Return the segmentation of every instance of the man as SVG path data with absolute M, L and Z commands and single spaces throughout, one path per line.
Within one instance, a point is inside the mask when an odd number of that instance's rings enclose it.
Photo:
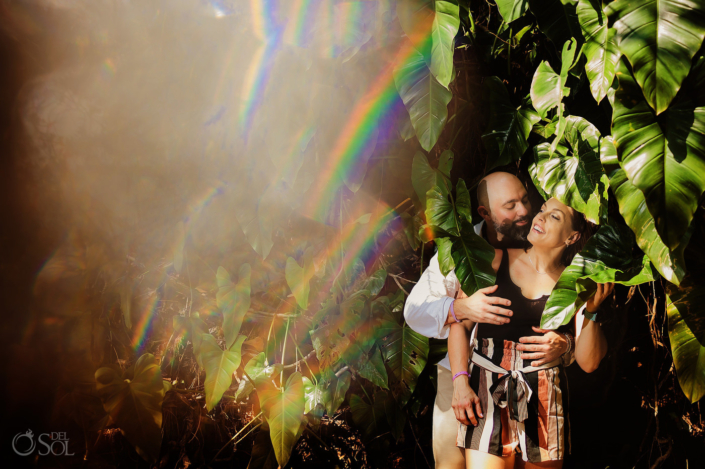
M 454 306 L 455 317 L 460 321 L 471 319 L 477 323 L 506 324 L 511 320 L 512 312 L 507 299 L 488 296 L 498 288 L 494 286 L 482 289 L 468 297 L 463 293 L 453 271 L 445 278 L 440 271 L 437 253 L 432 258 L 429 265 L 408 297 L 404 309 L 405 320 L 413 330 L 428 337 L 447 338 L 450 326 L 455 320 L 450 309 L 451 302 L 457 297 Z M 485 177 L 478 186 L 478 212 L 484 220 L 473 228 L 495 248 L 516 247 L 523 244 L 531 226 L 532 216 L 531 207 L 526 189 L 516 176 L 503 172 L 496 172 Z M 457 421 L 452 405 L 454 390 L 448 355 L 438 365 L 438 386 L 433 415 L 433 450 L 437 469 L 465 469 L 464 450 L 456 447 Z M 522 358 L 534 360 L 533 367 L 549 362 L 563 355 L 568 345 L 564 337 L 552 331 L 545 331 L 534 328 L 538 332 L 544 332 L 543 336 L 523 337 L 517 349 L 522 351 Z M 472 403 L 463 403 L 463 415 L 467 414 L 466 426 L 475 420 Z

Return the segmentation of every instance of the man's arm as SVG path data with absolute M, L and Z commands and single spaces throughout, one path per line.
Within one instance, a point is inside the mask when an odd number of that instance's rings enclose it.
M 407 323 L 415 331 L 425 336 L 444 339 L 449 336 L 448 317 L 451 316 L 451 322 L 454 322 L 450 313 L 450 306 L 458 290 L 458 283 L 447 281 L 440 271 L 437 252 L 431 259 L 428 267 L 423 273 L 406 300 L 404 308 L 404 316 Z

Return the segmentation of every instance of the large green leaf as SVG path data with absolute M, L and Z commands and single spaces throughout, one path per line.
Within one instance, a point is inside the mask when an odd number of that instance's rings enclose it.
M 386 363 L 398 381 L 398 385 L 392 388 L 399 402 L 403 405 L 408 401 L 416 385 L 417 380 L 426 363 L 429 347 L 427 338 L 414 331 L 405 324 L 401 324 L 394 318 L 387 316 L 380 327 L 380 347 Z
M 323 389 L 322 400 L 327 413 L 331 417 L 333 417 L 345 398 L 346 393 L 350 385 L 351 377 L 351 372 L 346 370 L 337 378 L 334 374 L 331 380 L 327 382 Z
M 313 382 L 306 377 L 303 377 L 304 400 L 305 402 L 304 413 L 311 415 L 312 418 L 315 424 L 319 424 L 325 410 L 325 408 L 323 399 L 325 386 L 322 380 L 317 383 Z
M 422 54 L 413 49 L 407 60 L 395 69 L 394 76 L 396 87 L 408 112 L 419 142 L 426 151 L 430 151 L 436 143 L 447 120 L 447 106 L 452 97 L 452 93 L 441 84 L 431 72 L 426 63 Z
M 605 97 L 614 79 L 616 66 L 621 55 L 615 39 L 616 30 L 608 27 L 607 17 L 603 12 L 600 0 L 578 0 L 577 12 L 585 42 L 584 53 L 587 60 L 585 67 L 591 90 L 593 96 L 598 103 Z
M 310 332 L 312 342 L 322 371 L 329 374 L 342 358 L 345 351 L 348 348 L 350 341 L 347 335 L 341 336 L 335 321 L 331 321 L 328 325 L 322 326 Z
M 216 301 L 223 314 L 223 329 L 226 341 L 226 348 L 230 348 L 239 334 L 243 319 L 250 306 L 250 281 L 251 269 L 249 264 L 244 264 L 240 267 L 238 284 L 233 283 L 228 272 L 222 266 L 218 268 L 216 275 L 216 281 L 218 288 L 216 295 Z
M 616 32 L 615 38 L 621 51 L 631 63 L 636 81 L 643 90 L 647 103 L 659 114 L 665 111 L 675 97 L 690 69 L 692 59 L 699 50 L 705 36 L 705 3 L 700 1 L 662 0 L 618 0 L 607 5 L 605 11 L 614 25 Z
M 673 302 L 677 303 L 677 308 L 680 315 L 687 325 L 690 330 L 703 347 L 705 344 L 705 286 L 703 285 L 702 278 L 696 278 L 692 276 L 688 276 L 679 286 L 667 285 L 667 292 Z
M 372 405 L 368 403 L 362 398 L 356 395 L 351 396 L 350 401 L 350 407 L 354 423 L 363 431 L 366 437 L 372 437 L 377 433 L 378 427 L 385 419 L 385 402 L 387 398 L 387 392 L 383 391 L 379 391 L 374 394 L 374 401 Z
M 417 195 L 423 204 L 426 205 L 426 195 L 428 191 L 435 186 L 439 187 L 440 192 L 447 195 L 450 185 L 450 173 L 454 159 L 453 151 L 447 150 L 441 154 L 439 161 L 438 168 L 431 167 L 426 156 L 421 151 L 417 151 L 412 162 L 412 184 Z
M 581 39 L 580 25 L 576 12 L 576 2 L 573 0 L 529 0 L 529 6 L 532 12 L 538 21 L 539 28 L 558 48 L 571 38 Z
M 473 226 L 466 220 L 462 220 L 460 226 L 460 236 L 452 238 L 451 254 L 455 270 L 455 274 L 463 290 L 468 296 L 480 289 L 494 285 L 496 277 L 492 265 L 495 254 L 494 248 L 485 240 L 474 232 Z
M 294 372 L 289 377 L 285 385 L 280 390 L 270 385 L 258 392 L 260 399 L 260 404 L 270 428 L 270 436 L 277 460 L 281 467 L 285 466 L 289 459 L 292 450 L 297 441 L 300 434 L 299 430 L 304 419 L 305 404 L 303 379 L 299 372 Z
M 705 317 L 703 298 L 703 287 L 699 286 L 690 290 L 682 291 L 671 291 L 667 298 L 667 307 L 669 338 L 674 364 L 676 368 L 679 383 L 683 392 L 692 403 L 696 402 L 705 395 L 705 347 L 701 344 L 705 343 L 705 337 L 695 335 L 683 318 L 685 311 L 691 313 L 690 309 L 696 309 L 698 316 Z
M 253 201 L 248 199 L 247 203 L 238 204 L 237 208 L 234 213 L 247 240 L 255 252 L 265 259 L 269 254 L 273 246 L 272 233 L 274 227 L 273 212 L 273 208 L 277 202 L 277 195 L 272 184 L 259 198 L 257 198 Z
M 242 344 L 247 337 L 243 335 L 239 336 L 230 348 L 225 350 L 221 349 L 214 337 L 210 334 L 202 334 L 201 353 L 201 358 L 206 374 L 206 379 L 204 385 L 206 397 L 206 407 L 208 411 L 212 410 L 221 399 L 224 392 L 229 388 L 232 383 L 233 375 L 239 366 L 241 361 L 241 348 Z
M 530 169 L 531 173 L 536 175 L 535 181 L 546 194 L 559 200 L 563 203 L 584 214 L 589 221 L 599 224 L 606 217 L 608 180 L 603 170 L 600 160 L 600 133 L 593 125 L 581 117 L 569 116 L 566 120 L 565 133 L 552 156 L 547 142 L 534 147 L 534 169 Z
M 207 326 L 200 317 L 199 313 L 195 312 L 190 317 L 182 316 L 174 316 L 172 321 L 175 335 L 182 335 L 185 341 L 191 341 L 193 349 L 193 354 L 196 358 L 198 364 L 200 368 L 204 368 L 201 361 L 200 348 L 202 340 L 202 334 L 207 333 L 209 328 Z
M 655 221 L 656 228 L 665 245 L 672 249 L 677 248 L 688 228 L 698 204 L 698 200 L 705 189 L 705 75 L 705 58 L 700 55 L 689 79 L 685 83 L 682 91 L 666 113 L 658 118 L 643 98 L 640 90 L 624 59 L 620 61 L 617 71 L 619 86 L 614 95 L 613 134 L 621 165 L 630 181 L 644 193 L 647 206 Z
M 134 375 L 132 379 L 125 379 L 115 369 L 104 367 L 95 371 L 96 389 L 105 410 L 127 439 L 145 460 L 155 462 L 159 454 L 162 437 L 161 433 L 162 413 L 161 407 L 165 391 L 163 386 L 160 368 L 154 356 L 150 354 L 140 356 L 134 367 Z
M 511 23 L 525 14 L 529 6 L 528 0 L 497 0 L 496 4 L 501 15 L 505 23 Z
M 271 365 L 266 365 L 266 356 L 264 352 L 260 352 L 249 360 L 244 369 L 244 376 L 240 383 L 235 397 L 238 401 L 249 395 L 255 388 L 260 386 L 273 376 L 279 374 L 282 369 L 282 365 L 278 363 Z
M 684 250 L 687 244 L 687 239 L 681 242 L 676 250 L 672 251 L 662 242 L 655 228 L 655 222 L 646 205 L 643 193 L 636 188 L 627 178 L 625 172 L 619 167 L 610 174 L 610 184 L 619 206 L 619 210 L 628 225 L 635 234 L 637 243 L 642 250 L 646 253 L 660 274 L 670 282 L 678 285 L 685 276 L 685 265 L 683 255 Z
M 452 255 L 452 247 L 453 243 L 452 239 L 448 237 L 449 238 L 437 238 L 434 240 L 437 246 L 438 250 L 438 260 L 440 269 L 442 274 L 446 276 L 455 268 L 455 264 Z
M 576 255 L 570 265 L 562 273 L 546 303 L 541 320 L 541 328 L 554 329 L 569 322 L 580 308 L 596 291 L 596 284 L 610 282 L 626 285 L 636 285 L 653 280 L 649 259 L 645 256 L 633 257 L 634 236 L 627 226 L 613 222 L 611 224 L 602 226 L 591 238 L 580 253 Z
M 451 235 L 455 236 L 459 236 L 459 222 L 453 204 L 449 201 L 448 196 L 442 194 L 439 187 L 436 186 L 427 192 L 427 207 L 425 213 L 428 224 L 433 226 Z
M 285 269 L 285 276 L 287 283 L 293 294 L 299 306 L 303 309 L 307 309 L 310 290 L 309 282 L 314 273 L 313 256 L 313 247 L 309 247 L 305 252 L 303 258 L 303 267 L 300 266 L 294 258 L 288 257 Z
M 454 40 L 460 24 L 458 0 L 407 0 L 397 3 L 397 14 L 403 30 L 419 52 L 423 55 L 440 84 L 447 88 L 453 77 L 453 64 Z
M 489 122 L 485 132 L 482 136 L 482 140 L 489 154 L 487 170 L 514 162 L 519 160 L 528 147 L 527 140 L 533 125 L 541 119 L 533 110 L 517 108 L 512 105 L 505 87 L 501 80 L 497 77 L 485 78 L 484 86 L 488 96 L 490 107 Z
M 387 421 L 391 429 L 393 435 L 398 442 L 403 437 L 403 431 L 406 424 L 407 418 L 406 414 L 402 408 L 398 404 L 392 393 L 389 393 L 386 398 L 384 404 Z

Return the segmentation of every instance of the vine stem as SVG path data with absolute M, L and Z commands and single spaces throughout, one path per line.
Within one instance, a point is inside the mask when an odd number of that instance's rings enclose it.
M 286 329 L 284 339 L 282 350 L 282 355 L 281 360 L 282 364 L 283 364 L 285 357 L 285 355 L 287 340 L 289 328 L 289 319 L 287 319 L 286 325 Z M 280 374 L 280 383 L 283 389 L 284 386 L 283 377 L 284 372 L 284 368 L 282 365 L 282 370 Z
M 222 451 L 239 435 L 253 422 L 260 417 L 263 413 L 261 410 L 260 413 L 242 427 L 242 429 L 235 434 L 219 451 L 214 457 L 211 461 L 211 465 L 213 462 Z M 260 421 L 260 424 L 255 427 L 255 428 L 262 424 Z

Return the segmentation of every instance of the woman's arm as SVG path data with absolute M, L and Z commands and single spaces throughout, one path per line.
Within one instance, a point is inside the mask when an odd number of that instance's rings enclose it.
M 454 391 L 452 405 L 457 420 L 466 425 L 477 425 L 477 420 L 476 415 L 481 418 L 483 417 L 479 398 L 471 388 L 469 384 L 469 375 L 459 375 L 453 382 Z M 448 341 L 448 351 L 452 375 L 455 376 L 458 372 L 467 371 L 471 351 L 469 344 L 469 337 L 475 323 L 468 320 L 461 323 L 456 323 L 451 325 Z
M 607 341 L 599 323 L 585 318 L 579 335 L 576 339 L 575 360 L 578 364 L 585 372 L 590 373 L 596 370 L 607 352 Z M 598 284 L 596 294 L 586 303 L 586 310 L 591 313 L 597 310 L 601 303 L 613 292 L 614 283 L 608 283 L 606 284 Z

